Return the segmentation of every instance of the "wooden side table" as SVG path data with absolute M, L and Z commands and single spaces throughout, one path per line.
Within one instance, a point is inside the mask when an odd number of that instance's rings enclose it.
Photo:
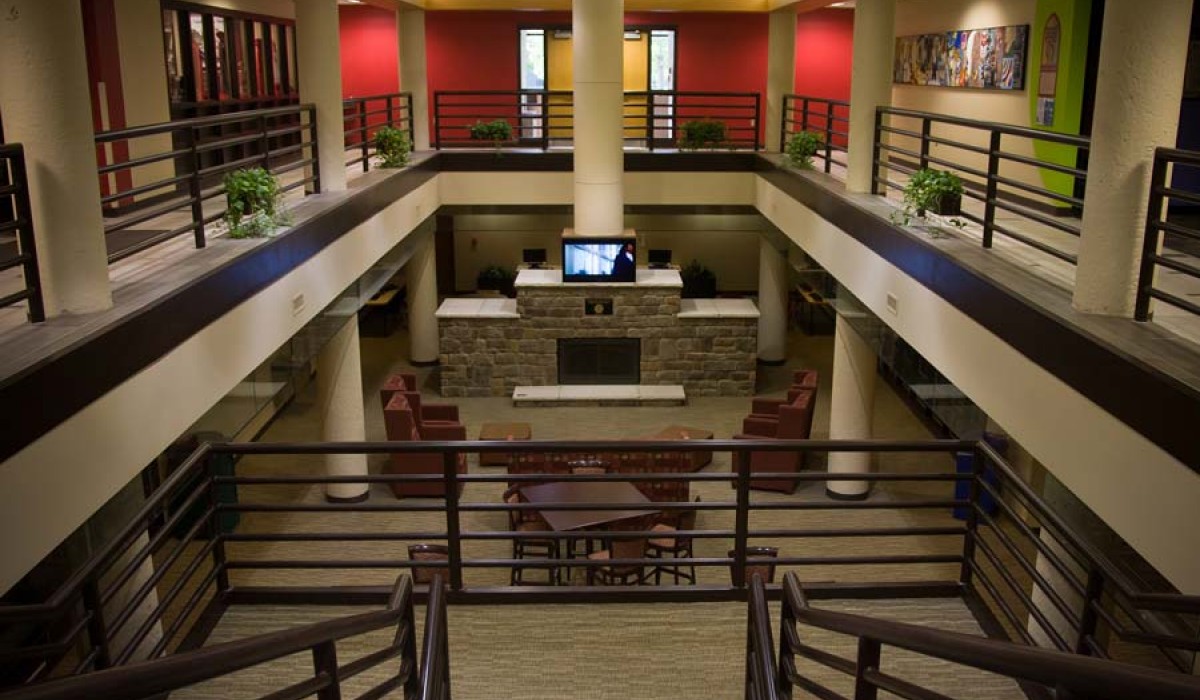
M 532 432 L 530 424 L 521 422 L 513 422 L 509 423 L 482 423 L 478 440 L 487 441 L 517 440 L 526 441 L 532 439 Z M 508 453 L 499 452 L 480 454 L 480 466 L 509 466 L 512 456 Z

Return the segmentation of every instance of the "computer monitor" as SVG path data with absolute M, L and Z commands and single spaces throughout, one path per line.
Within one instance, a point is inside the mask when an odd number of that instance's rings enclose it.
M 545 248 L 527 248 L 523 250 L 523 262 L 533 269 L 537 269 L 547 262 L 547 252 Z
M 648 256 L 649 267 L 653 269 L 665 269 L 671 262 L 673 252 L 669 249 L 649 249 Z

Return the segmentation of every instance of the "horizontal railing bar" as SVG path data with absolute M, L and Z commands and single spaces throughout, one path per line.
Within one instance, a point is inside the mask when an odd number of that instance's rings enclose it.
M 339 680 L 344 681 L 374 667 L 382 662 L 400 655 L 402 650 L 399 645 L 393 644 L 381 649 L 377 650 L 346 664 L 339 666 L 338 671 Z M 405 634 L 412 633 L 406 623 L 404 626 Z
M 101 197 L 101 204 L 106 204 L 126 198 L 135 197 L 142 194 L 169 187 L 187 181 L 192 177 L 190 173 L 169 178 L 152 183 L 135 187 L 128 190 L 121 191 Z
M 940 453 L 973 449 L 976 443 L 960 440 L 896 441 L 870 440 L 849 441 L 765 439 L 761 440 L 712 439 L 676 441 L 659 440 L 633 441 L 592 440 L 588 441 L 521 441 L 519 452 L 568 453 L 574 452 L 623 453 L 757 452 L 864 452 L 887 453 L 919 452 Z M 208 443 L 210 450 L 218 454 L 395 454 L 430 452 L 447 453 L 468 452 L 473 453 L 514 452 L 514 442 L 505 440 L 491 441 L 332 442 L 324 443 Z M 787 474 L 768 474 L 773 478 L 787 477 Z
M 1009 152 L 997 151 L 997 156 L 1003 159 L 1028 165 L 1042 169 L 1046 169 L 1080 179 L 1086 179 L 1087 171 L 1076 167 L 1066 166 Z
M 185 148 L 140 157 L 102 165 L 97 168 L 98 174 L 107 174 L 124 170 L 131 170 L 137 167 L 154 164 L 160 162 L 172 160 L 190 155 L 190 151 Z
M 1150 296 L 1185 310 L 1193 314 L 1200 315 L 1200 306 L 1181 297 L 1168 293 L 1156 288 L 1149 290 Z
M 1039 625 L 1044 633 L 1055 645 L 1059 650 L 1070 651 L 1072 647 L 1053 624 L 1049 620 L 1041 609 L 1035 604 L 1030 596 L 1025 594 L 1023 588 L 1016 580 L 997 554 L 992 549 L 991 545 L 983 538 L 976 538 L 975 543 L 978 551 L 982 552 L 1007 586 L 1009 590 L 1016 594 L 1017 599 L 1025 608 L 1029 617 L 1033 618 Z M 1079 631 L 1073 627 L 1071 631 Z
M 1023 643 L 1032 646 L 1036 644 L 1032 636 L 1025 627 L 1026 622 L 1015 613 L 1007 601 L 1000 593 L 988 574 L 973 560 L 968 560 L 967 564 L 974 576 L 974 580 L 982 584 L 984 589 L 992 598 L 994 602 L 1011 627 L 1015 628 Z
M 998 183 L 1030 193 L 1059 201 L 1068 203 L 1078 207 L 1083 207 L 1083 200 L 1070 195 L 1064 195 L 1042 187 L 1030 185 L 1008 177 L 998 175 L 994 177 Z
M 986 147 L 957 141 L 949 138 L 930 135 L 927 140 L 933 143 L 986 156 L 990 154 L 990 150 Z
M 95 134 L 96 143 L 164 134 L 180 130 L 219 126 L 228 124 L 282 116 L 301 116 L 316 112 L 313 104 L 306 103 L 300 105 L 233 112 L 229 114 L 190 118 L 123 129 L 106 131 Z
M 322 673 L 313 677 L 298 682 L 262 697 L 258 700 L 301 700 L 315 696 L 322 690 L 329 688 L 332 684 L 332 679 L 326 674 Z
M 998 198 L 989 201 L 997 208 L 1033 220 L 1060 231 L 1077 237 L 1081 234 L 1078 226 L 1072 225 L 1024 207 L 1013 204 Z
M 1168 268 L 1174 270 L 1192 277 L 1200 277 L 1200 267 L 1194 267 L 1162 255 L 1156 255 L 1151 258 L 1158 264 Z
M 1059 250 L 1011 230 L 999 224 L 993 223 L 993 230 L 996 232 L 1035 248 L 1064 261 L 1074 264 L 1077 264 L 1077 257 L 1073 255 Z
M 506 474 L 456 474 L 455 480 L 462 483 L 558 482 L 655 481 L 680 482 L 734 482 L 738 476 L 734 473 L 624 472 L 611 472 L 603 474 L 581 474 L 541 472 Z M 362 475 L 316 476 L 232 476 L 222 475 L 214 477 L 214 482 L 243 485 L 272 484 L 380 483 L 440 481 L 445 477 L 440 474 L 366 474 Z M 918 473 L 908 474 L 873 472 L 869 474 L 838 474 L 835 479 L 850 481 L 943 482 L 971 481 L 974 475 L 963 473 Z M 825 481 L 831 478 L 828 473 L 796 473 L 752 472 L 751 478 L 767 477 L 796 481 Z
M 1169 186 L 1155 187 L 1155 193 L 1178 201 L 1200 205 L 1200 194 L 1177 189 Z
M 1200 239 L 1200 231 L 1179 225 L 1173 222 L 1160 220 L 1152 223 L 1158 230 L 1182 236 L 1193 240 Z
M 927 119 L 936 123 L 943 123 L 976 128 L 986 131 L 997 131 L 1006 134 L 1085 148 L 1090 148 L 1090 138 L 1043 131 L 1025 127 L 924 112 L 894 107 L 882 107 L 877 108 L 880 113 L 891 115 L 902 116 L 920 119 Z
M 914 684 L 894 676 L 885 673 L 876 668 L 865 668 L 862 673 L 865 681 L 879 689 L 908 700 L 954 700 L 953 698 Z
M 988 174 L 984 171 L 980 170 L 942 159 L 936 156 L 928 155 L 925 159 L 930 163 L 944 166 L 960 173 L 965 173 L 976 177 L 986 181 Z
M 202 578 L 186 601 L 174 620 L 166 629 L 150 654 L 150 658 L 157 658 L 167 647 L 178 632 L 188 621 L 190 616 L 211 586 L 215 584 L 219 575 L 225 571 L 222 567 L 214 567 Z M 192 574 L 188 572 L 185 580 L 190 580 Z
M 15 292 L 0 298 L 0 307 L 10 305 L 33 297 L 33 292 L 27 288 L 22 290 Z M 0 268 L 1 269 L 8 269 L 6 268 Z
M 788 646 L 791 651 L 807 659 L 818 663 L 834 670 L 853 675 L 857 664 L 851 660 L 821 649 L 796 641 L 791 641 Z M 789 626 L 789 630 L 795 628 Z
M 186 232 L 194 230 L 196 226 L 195 222 L 190 222 L 170 231 L 144 239 L 135 244 L 113 252 L 107 256 L 108 262 L 111 263 L 121 260 L 166 241 L 176 237 Z
M 162 205 L 156 206 L 127 219 L 105 225 L 104 230 L 106 234 L 115 231 L 123 230 L 170 213 L 174 211 L 188 207 L 192 200 L 189 198 L 180 200 L 172 200 Z

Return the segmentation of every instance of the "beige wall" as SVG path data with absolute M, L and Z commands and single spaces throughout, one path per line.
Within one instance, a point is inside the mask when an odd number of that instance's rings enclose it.
M 114 4 L 116 17 L 121 75 L 126 127 L 133 127 L 170 121 L 170 116 L 163 37 L 161 8 L 158 0 L 116 0 Z M 129 142 L 130 159 L 170 151 L 172 147 L 170 135 L 134 139 Z M 137 186 L 172 177 L 174 173 L 173 161 L 169 160 L 133 169 L 133 185 Z M 165 189 L 147 193 L 140 198 L 152 197 L 172 189 Z

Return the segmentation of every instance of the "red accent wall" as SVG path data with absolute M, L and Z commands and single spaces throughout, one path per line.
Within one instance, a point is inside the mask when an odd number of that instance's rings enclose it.
M 339 25 L 342 89 L 344 97 L 358 97 L 394 93 L 398 91 L 399 82 L 398 53 L 399 49 L 395 16 L 394 12 L 367 5 L 341 5 L 339 9 Z
M 102 132 L 101 110 L 99 84 L 104 82 L 109 125 L 110 130 L 123 129 L 126 125 L 120 61 L 118 50 L 116 19 L 113 0 L 84 0 L 81 6 L 83 21 L 90 98 L 94 131 Z M 120 162 L 128 159 L 128 143 L 123 141 L 116 141 L 111 147 L 114 162 Z M 115 173 L 116 185 L 121 191 L 132 187 L 132 175 L 127 169 Z M 107 195 L 112 193 L 112 176 L 100 176 L 101 194 Z M 96 146 L 97 164 L 108 165 L 108 160 L 104 146 Z
M 850 92 L 854 11 L 850 10 L 823 9 L 798 15 L 797 20 L 795 90 L 797 94 L 841 100 L 850 100 Z
M 571 14 L 563 12 L 463 11 L 433 11 L 426 14 L 427 64 L 432 119 L 433 92 L 441 90 L 514 90 L 519 86 L 517 28 L 553 25 L 570 26 Z M 766 80 L 768 16 L 763 13 L 626 13 L 625 26 L 674 26 L 677 30 L 677 90 L 765 93 Z

